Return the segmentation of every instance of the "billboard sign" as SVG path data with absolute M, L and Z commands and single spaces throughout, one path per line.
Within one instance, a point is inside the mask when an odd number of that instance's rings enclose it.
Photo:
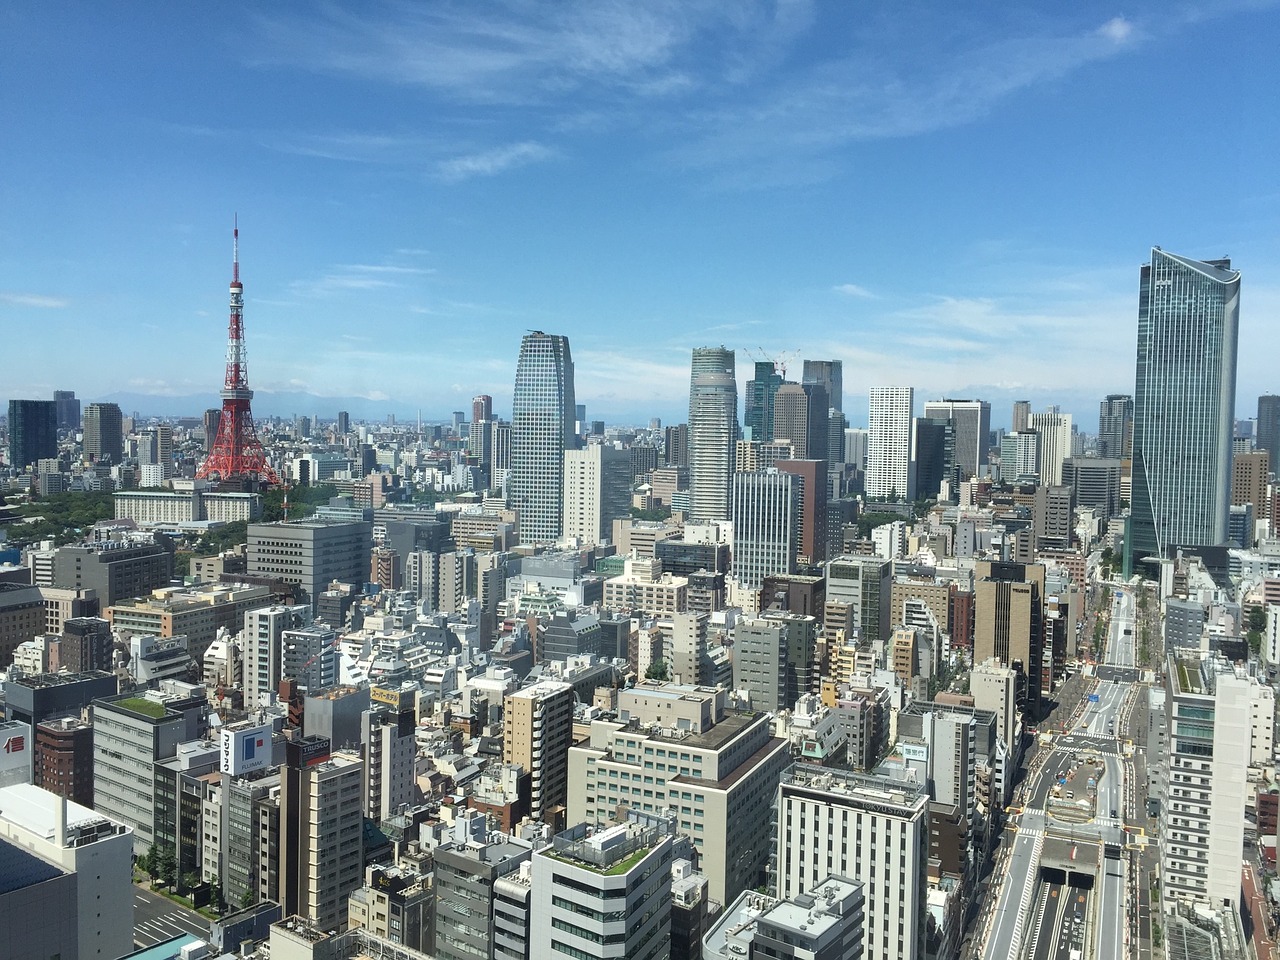
M 31 783 L 34 753 L 30 726 L 24 722 L 18 721 L 0 723 L 0 786 Z
M 221 771 L 236 776 L 270 767 L 272 760 L 272 725 L 236 725 L 221 729 Z

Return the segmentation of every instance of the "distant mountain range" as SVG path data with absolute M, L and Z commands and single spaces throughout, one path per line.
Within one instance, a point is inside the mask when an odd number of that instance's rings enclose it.
M 272 417 L 314 416 L 324 420 L 335 419 L 339 411 L 347 411 L 353 420 L 375 421 L 382 422 L 393 413 L 400 422 L 415 421 L 418 415 L 417 410 L 395 400 L 377 401 L 359 397 L 323 397 L 301 392 L 274 392 L 256 390 L 251 405 L 255 417 Z M 139 414 L 144 417 L 200 417 L 206 409 L 221 408 L 221 397 L 215 393 L 176 396 L 122 392 L 117 392 L 95 399 L 99 402 L 117 403 L 125 416 Z M 437 423 L 449 421 L 449 412 L 423 410 L 423 422 Z M 466 416 L 470 417 L 470 408 L 468 404 Z M 87 404 L 91 400 L 85 399 L 81 402 Z

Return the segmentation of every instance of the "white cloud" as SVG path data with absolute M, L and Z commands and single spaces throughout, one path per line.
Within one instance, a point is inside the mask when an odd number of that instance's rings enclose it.
M 18 307 L 27 307 L 43 309 L 58 309 L 67 307 L 70 303 L 67 299 L 31 293 L 0 292 L 0 303 Z
M 834 291 L 846 296 L 865 299 L 877 299 L 876 295 L 864 287 L 853 283 L 844 283 L 833 287 Z
M 1134 25 L 1121 15 L 1108 21 L 1100 27 L 1098 31 L 1099 35 L 1117 44 L 1122 44 L 1126 42 L 1134 35 Z
M 438 176 L 448 182 L 457 182 L 479 176 L 493 176 L 503 172 L 553 157 L 553 151 L 538 142 L 526 141 L 501 146 L 493 149 L 440 162 L 436 169 Z

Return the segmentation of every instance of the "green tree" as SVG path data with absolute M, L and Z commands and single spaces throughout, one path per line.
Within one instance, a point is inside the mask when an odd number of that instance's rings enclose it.
M 1261 605 L 1255 605 L 1250 608 L 1248 614 L 1248 629 L 1251 631 L 1256 631 L 1260 633 L 1266 629 L 1267 623 L 1267 614 L 1265 608 Z
M 668 681 L 670 677 L 668 664 L 662 659 L 652 661 L 646 672 L 646 679 L 661 681 Z
M 175 851 L 171 845 L 167 844 L 159 848 L 157 874 L 162 886 L 174 888 L 177 880 L 177 864 Z
M 138 859 L 138 867 L 146 873 L 153 882 L 160 876 L 160 858 L 158 846 L 154 842 L 150 847 L 147 853 L 142 856 Z
M 253 889 L 250 887 L 246 887 L 240 898 L 240 906 L 242 909 L 246 909 L 253 905 L 255 901 L 255 897 Z

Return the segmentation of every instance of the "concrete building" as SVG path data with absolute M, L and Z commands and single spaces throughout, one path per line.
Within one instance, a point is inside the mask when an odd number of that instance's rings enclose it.
M 34 727 L 49 718 L 71 715 L 79 716 L 86 706 L 98 698 L 114 696 L 118 691 L 118 680 L 113 674 L 97 671 L 78 674 L 64 673 L 10 679 L 4 684 L 8 720 L 20 720 Z
M 1227 259 L 1199 262 L 1153 248 L 1150 263 L 1141 267 L 1132 453 L 1132 516 L 1125 546 L 1126 572 L 1145 557 L 1164 558 L 1177 546 L 1217 546 L 1226 542 L 1229 511 L 1240 292 L 1240 276 Z
M 41 922 L 41 909 L 55 911 L 54 927 L 73 919 L 75 933 L 70 952 L 62 955 L 83 958 L 117 958 L 132 953 L 134 928 L 132 872 L 133 840 L 129 826 L 34 786 L 18 785 L 0 788 L 0 839 L 76 878 L 62 893 L 69 899 L 38 897 L 28 905 L 32 909 L 18 917 L 16 927 L 0 918 L 0 930 L 10 931 Z M 13 877 L 7 869 L 2 869 L 0 877 Z M 6 956 L 24 956 L 14 951 Z
M 1059 486 L 1063 483 L 1063 464 L 1073 453 L 1072 415 L 1051 410 L 1047 412 L 1030 414 L 1030 429 L 1039 436 L 1039 476 L 1041 484 Z
M 162 638 L 187 636 L 189 653 L 198 661 L 223 628 L 235 634 L 241 630 L 247 611 L 271 605 L 271 590 L 266 586 L 242 584 L 218 584 L 189 587 L 165 587 L 154 590 L 148 595 L 118 602 L 106 608 L 104 615 L 114 633 L 121 637 L 150 636 Z
M 1033 711 L 1037 708 L 1042 694 L 1051 690 L 1052 677 L 1045 678 L 1044 612 L 1043 607 L 1045 570 L 1042 565 L 979 561 L 975 570 L 974 661 L 980 663 L 995 657 L 1003 666 L 1012 667 L 1023 676 L 1026 687 L 1026 701 Z
M 808 892 L 783 901 L 755 891 L 746 891 L 722 913 L 703 941 L 702 960 L 763 960 L 768 957 L 799 960 L 858 960 L 864 955 L 863 940 L 865 900 L 862 883 L 844 877 L 830 876 Z
M 252 523 L 248 526 L 246 570 L 249 576 L 269 577 L 301 588 L 297 600 L 311 603 L 314 611 L 317 597 L 334 581 L 356 585 L 362 584 L 370 568 L 372 526 L 367 521 L 340 521 L 305 520 L 287 523 Z
M 625 560 L 623 574 L 604 581 L 603 602 L 607 609 L 626 610 L 658 617 L 670 617 L 687 610 L 689 578 L 664 572 L 661 561 L 636 558 Z
M 589 830 L 585 822 L 554 836 L 551 846 L 535 852 L 532 859 L 530 959 L 551 960 L 566 956 L 584 960 L 665 960 L 670 957 L 671 869 L 674 824 L 668 819 L 632 812 L 625 822 Z
M 280 682 L 285 676 L 282 671 L 283 639 L 284 631 L 303 628 L 310 619 L 311 609 L 309 605 L 285 605 L 273 604 L 244 611 L 243 620 L 242 649 L 245 708 L 254 711 L 274 701 Z
M 568 751 L 573 739 L 573 688 L 569 683 L 555 680 L 544 680 L 505 696 L 503 703 L 503 763 L 520 764 L 532 776 L 531 817 L 552 825 L 561 816 L 567 800 L 568 780 Z
M 868 497 L 875 499 L 888 499 L 894 497 L 909 500 L 914 497 L 911 455 L 911 428 L 914 392 L 910 387 L 873 387 L 869 391 L 869 421 L 865 491 Z
M 866 892 L 863 934 L 864 956 L 871 960 L 924 956 L 926 867 L 929 853 L 929 796 L 922 784 L 797 763 L 782 779 L 778 795 L 777 851 L 777 893 L 785 899 L 815 890 L 831 873 L 861 883 Z
M 362 791 L 363 763 L 359 756 L 345 753 L 330 753 L 328 740 L 310 737 L 286 743 L 286 763 L 281 772 L 279 864 L 280 900 L 286 916 L 304 916 L 325 931 L 345 928 L 348 919 L 347 900 L 350 893 L 361 886 L 363 874 L 363 838 Z
M 601 822 L 617 816 L 625 808 L 653 814 L 679 807 L 678 832 L 692 838 L 712 899 L 724 903 L 762 882 L 771 849 L 770 809 L 780 774 L 791 761 L 786 740 L 772 737 L 770 719 L 763 714 L 726 712 L 727 691 L 645 681 L 619 693 L 618 720 L 594 720 L 589 739 L 569 749 L 569 821 Z
M 564 451 L 563 536 L 581 541 L 585 545 L 608 542 L 612 532 L 613 521 L 630 517 L 632 479 L 628 451 L 601 444 L 593 444 L 579 450 Z
M 364 816 L 376 822 L 387 821 L 415 800 L 414 765 L 416 754 L 414 710 L 396 710 L 380 704 L 362 714 L 362 740 L 365 752 L 363 796 Z
M 1074 488 L 1076 506 L 1096 509 L 1104 521 L 1120 514 L 1121 484 L 1123 473 L 1122 460 L 1111 458 L 1070 457 L 1063 463 L 1063 484 Z
M 1240 667 L 1220 658 L 1192 659 L 1174 652 L 1168 656 L 1166 686 L 1166 723 L 1168 751 L 1165 772 L 1165 801 L 1160 842 L 1162 895 L 1166 903 L 1186 901 L 1212 907 L 1239 902 L 1241 861 L 1244 855 L 1245 813 L 1255 714 L 1254 702 L 1266 689 Z
M 436 903 L 434 954 L 442 960 L 486 960 L 527 957 L 530 949 L 528 883 L 519 883 L 522 868 L 527 871 L 532 854 L 532 843 L 499 833 L 489 833 L 483 813 L 465 810 L 457 816 L 433 854 Z
M 1041 485 L 1036 488 L 1033 507 L 1033 534 L 1036 551 L 1057 550 L 1062 551 L 1070 549 L 1073 538 L 1074 512 L 1074 494 L 1072 486 L 1066 484 L 1058 486 Z
M 364 885 L 351 893 L 348 902 L 348 929 L 361 928 L 392 943 L 425 953 L 429 950 L 433 939 L 434 905 L 434 891 L 424 875 L 396 866 L 371 865 L 366 869 Z
M 123 459 L 123 418 L 119 405 L 112 403 L 91 403 L 84 409 L 83 420 L 83 448 L 86 462 L 120 464 Z
M 827 548 L 828 462 L 823 460 L 797 458 L 777 461 L 776 467 L 780 472 L 792 474 L 800 480 L 796 488 L 797 562 L 804 565 L 820 563 L 827 559 Z
M 0 582 L 0 669 L 12 664 L 15 652 L 19 646 L 33 639 L 44 631 L 46 616 L 44 601 L 38 587 L 8 582 Z
M 1023 430 L 1007 434 L 1001 439 L 1000 450 L 1000 477 L 1003 482 L 1018 484 L 1040 483 L 1042 471 L 1040 436 L 1035 430 Z
M 1100 404 L 1097 452 L 1099 458 L 1120 459 L 1127 459 L 1131 458 L 1133 418 L 1133 396 L 1112 394 L 1107 396 Z
M 1269 453 L 1264 450 L 1247 453 L 1234 453 L 1232 460 L 1232 486 L 1231 501 L 1232 505 L 1251 504 L 1254 508 L 1256 518 L 1265 519 L 1269 517 L 1269 500 L 1267 492 L 1271 463 Z M 1241 545 L 1248 547 L 1252 545 L 1252 535 L 1250 541 Z
M 748 695 L 752 709 L 774 714 L 792 709 L 799 697 L 817 690 L 815 651 L 820 624 L 815 617 L 767 610 L 756 618 L 740 620 L 734 629 L 734 690 Z
M 93 726 L 76 716 L 44 720 L 35 727 L 34 785 L 91 809 L 94 804 L 94 771 Z
M 57 549 L 53 558 L 52 576 L 47 585 L 76 590 L 94 590 L 101 606 L 105 608 L 126 599 L 145 595 L 156 589 L 168 586 L 173 577 L 173 553 L 160 543 L 127 543 L 115 541 L 104 541 L 94 544 L 65 546 Z M 44 585 L 38 577 L 37 584 Z
M 961 472 L 961 479 L 970 479 L 983 476 L 987 468 L 990 445 L 990 402 L 981 400 L 944 399 L 939 401 L 930 401 L 925 404 L 924 418 L 951 423 L 954 441 L 954 462 Z
M 826 566 L 827 580 L 824 613 L 824 637 L 831 642 L 836 629 L 857 630 L 863 643 L 871 644 L 888 642 L 893 617 L 892 604 L 892 561 L 878 557 L 845 555 L 834 558 Z
M 94 807 L 99 813 L 132 828 L 135 856 L 145 855 L 157 840 L 156 819 L 156 763 L 176 756 L 178 744 L 198 740 L 204 732 L 206 702 L 203 689 L 193 685 L 172 683 L 169 693 L 149 692 L 146 696 L 120 695 L 95 701 L 93 705 L 94 783 Z
M 130 519 L 142 527 L 157 526 L 164 528 L 201 530 L 210 523 L 219 524 L 260 520 L 262 513 L 262 496 L 255 493 L 221 492 L 210 489 L 210 483 L 202 480 L 174 480 L 174 491 L 151 490 L 119 491 L 113 494 L 115 519 Z
M 339 665 L 338 634 L 325 624 L 317 622 L 306 626 L 281 630 L 280 649 L 280 678 L 295 680 L 303 690 L 315 694 L 334 686 L 340 680 Z
M 521 540 L 526 543 L 550 543 L 559 538 L 563 529 L 564 453 L 576 447 L 574 369 L 568 337 L 535 331 L 523 336 L 518 359 L 513 396 L 509 474 L 507 480 L 508 504 L 518 511 Z

